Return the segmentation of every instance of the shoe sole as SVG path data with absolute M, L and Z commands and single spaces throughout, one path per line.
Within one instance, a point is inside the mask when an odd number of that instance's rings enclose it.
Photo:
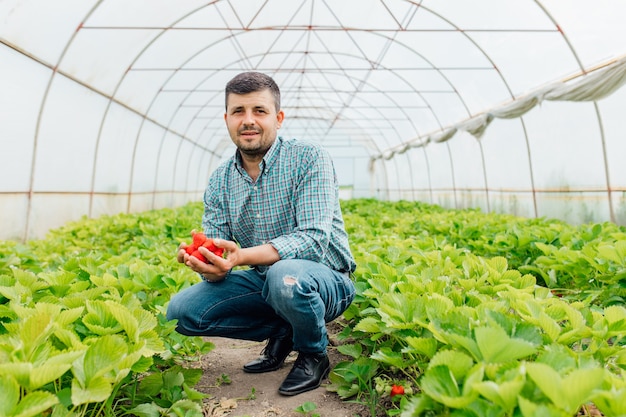
M 243 371 L 247 373 L 259 374 L 260 373 L 272 372 L 277 370 L 281 368 L 283 365 L 283 363 L 281 363 L 281 364 L 275 367 L 257 370 L 251 369 L 249 369 L 245 367 L 243 367 Z
M 308 387 L 297 391 L 283 391 L 279 389 L 278 392 L 282 395 L 289 396 L 293 396 L 306 392 L 319 388 L 321 385 L 322 380 L 323 380 L 328 377 L 330 370 L 330 365 L 325 371 L 323 375 L 320 379 L 320 382 L 315 386 Z

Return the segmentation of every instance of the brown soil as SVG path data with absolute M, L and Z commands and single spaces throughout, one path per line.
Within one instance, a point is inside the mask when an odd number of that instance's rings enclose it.
M 336 393 L 329 391 L 324 387 L 330 383 L 327 379 L 322 382 L 322 386 L 314 390 L 294 396 L 284 396 L 278 393 L 278 388 L 290 370 L 297 354 L 293 351 L 281 369 L 273 372 L 258 374 L 245 373 L 242 368 L 244 364 L 258 357 L 265 346 L 265 342 L 252 342 L 221 338 L 206 338 L 215 344 L 215 349 L 201 358 L 200 365 L 204 371 L 202 379 L 195 388 L 210 396 L 204 400 L 204 415 L 208 417 L 277 417 L 315 416 L 326 417 L 370 417 L 368 409 L 365 405 L 347 402 L 338 397 Z M 332 366 L 347 359 L 331 344 L 327 349 Z M 295 410 L 306 403 L 312 403 L 317 407 L 308 413 Z M 335 340 L 331 334 L 331 341 Z

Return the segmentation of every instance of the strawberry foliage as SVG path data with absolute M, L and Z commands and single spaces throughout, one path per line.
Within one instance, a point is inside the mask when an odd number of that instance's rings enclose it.
M 416 202 L 359 199 L 342 202 L 345 222 L 358 267 L 353 276 L 358 294 L 339 322 L 344 326 L 337 349 L 352 359 L 334 365 L 329 388 L 346 400 L 368 403 L 372 415 L 431 416 L 572 416 L 591 403 L 607 416 L 626 416 L 626 348 L 626 229 L 610 223 L 574 225 L 551 219 L 527 219 L 472 210 L 451 210 Z M 202 374 L 192 363 L 213 346 L 200 338 L 181 336 L 164 316 L 171 295 L 198 281 L 199 277 L 176 262 L 178 244 L 191 242 L 190 230 L 197 229 L 203 206 L 198 203 L 182 207 L 75 221 L 50 232 L 46 239 L 21 243 L 0 240 L 0 416 L 169 415 L 201 416 L 204 395 L 193 388 Z
M 358 297 L 344 315 L 343 345 L 338 349 L 354 359 L 338 364 L 331 374 L 331 389 L 344 398 L 377 404 L 378 413 L 407 416 L 436 415 L 467 416 L 573 416 L 591 403 L 607 416 L 626 416 L 623 399 L 626 395 L 626 309 L 624 303 L 623 246 L 626 240 L 623 228 L 611 224 L 575 226 L 549 219 L 523 219 L 507 215 L 485 214 L 475 210 L 446 210 L 418 202 L 345 201 L 344 214 L 358 266 L 355 276 Z M 390 387 L 411 387 L 412 394 L 390 397 Z M 374 387 L 363 382 L 362 373 L 378 384 Z

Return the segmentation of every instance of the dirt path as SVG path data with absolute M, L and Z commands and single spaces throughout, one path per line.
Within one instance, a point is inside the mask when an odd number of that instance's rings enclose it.
M 261 374 L 250 374 L 243 372 L 242 365 L 258 357 L 266 344 L 222 338 L 207 338 L 217 347 L 203 358 L 200 365 L 204 371 L 204 376 L 196 387 L 199 391 L 209 394 L 210 398 L 205 401 L 205 416 L 210 417 L 226 416 L 235 417 L 261 417 L 278 416 L 289 417 L 304 416 L 311 417 L 317 415 L 321 417 L 370 417 L 365 406 L 342 401 L 335 393 L 327 391 L 324 386 L 329 380 L 324 380 L 320 388 L 295 396 L 283 396 L 278 393 L 278 388 L 290 370 L 297 354 L 293 352 L 287 359 L 283 367 L 277 371 Z M 328 351 L 332 366 L 345 359 L 333 346 L 329 346 Z M 296 411 L 296 409 L 309 401 L 317 407 L 308 414 Z M 231 383 L 223 383 L 228 379 Z

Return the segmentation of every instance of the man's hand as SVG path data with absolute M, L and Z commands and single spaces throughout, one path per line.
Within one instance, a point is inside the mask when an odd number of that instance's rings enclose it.
M 238 265 L 237 261 L 239 257 L 239 246 L 234 242 L 221 239 L 214 239 L 212 243 L 219 248 L 223 248 L 225 252 L 225 257 L 218 256 L 203 246 L 197 249 L 206 259 L 206 263 L 193 256 L 189 255 L 186 250 L 188 245 L 184 243 L 179 246 L 177 257 L 178 262 L 183 263 L 195 272 L 202 275 L 208 281 L 221 281 L 233 267 Z

